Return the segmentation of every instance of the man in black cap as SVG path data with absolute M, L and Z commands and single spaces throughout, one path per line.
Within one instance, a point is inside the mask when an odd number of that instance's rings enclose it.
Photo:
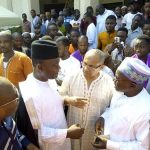
M 21 100 L 19 108 L 17 114 L 16 113 L 18 127 L 22 133 L 36 145 L 40 144 L 39 145 L 40 149 L 45 150 L 71 150 L 70 145 L 70 140 L 66 138 L 77 139 L 81 137 L 84 132 L 84 129 L 80 127 L 80 125 L 75 124 L 67 129 L 67 126 L 63 108 L 63 103 L 68 105 L 72 105 L 81 108 L 82 108 L 88 103 L 84 99 L 80 98 L 80 100 L 75 97 L 67 97 L 63 99 L 58 93 L 51 83 L 50 79 L 54 79 L 57 77 L 59 69 L 59 60 L 58 49 L 55 43 L 48 41 L 44 40 L 40 40 L 32 43 L 32 47 L 31 54 L 33 65 L 33 73 L 27 76 L 27 80 L 19 84 L 20 92 L 22 96 L 23 100 Z M 37 137 L 39 138 L 38 142 L 37 141 Z M 37 130 L 38 132 L 38 136 L 37 135 Z

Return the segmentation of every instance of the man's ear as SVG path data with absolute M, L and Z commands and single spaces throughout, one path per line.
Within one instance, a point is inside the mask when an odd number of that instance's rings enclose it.
M 131 82 L 131 86 L 129 87 L 136 88 L 137 84 L 135 82 Z
M 65 46 L 65 50 L 68 51 L 69 50 L 69 46 Z
M 39 72 L 40 71 L 42 70 L 42 66 L 39 62 L 36 66 L 36 68 Z

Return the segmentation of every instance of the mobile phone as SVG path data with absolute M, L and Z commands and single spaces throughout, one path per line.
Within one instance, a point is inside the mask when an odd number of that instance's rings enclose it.
M 120 43 L 120 37 L 114 37 L 114 41 L 117 43 Z

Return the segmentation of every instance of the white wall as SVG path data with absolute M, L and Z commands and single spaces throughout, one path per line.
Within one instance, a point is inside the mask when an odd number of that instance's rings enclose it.
M 82 18 L 85 12 L 86 12 L 86 8 L 89 6 L 92 6 L 95 11 L 96 4 L 97 5 L 99 1 L 100 0 L 74 0 L 74 7 L 75 9 L 79 9 L 81 14 L 81 16 Z
M 0 0 L 0 5 L 9 10 L 12 11 L 12 0 Z

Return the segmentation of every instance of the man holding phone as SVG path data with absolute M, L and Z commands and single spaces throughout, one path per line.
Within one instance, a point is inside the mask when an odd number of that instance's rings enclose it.
M 133 55 L 133 51 L 128 45 L 127 47 L 126 41 L 128 34 L 128 30 L 126 28 L 122 27 L 123 28 L 119 28 L 117 32 L 117 36 L 114 38 L 114 42 L 113 43 L 108 45 L 105 49 L 104 52 L 109 53 L 107 54 L 111 55 L 113 63 L 115 63 L 114 66 L 116 68 L 118 67 L 121 62 L 125 57 L 129 57 Z

